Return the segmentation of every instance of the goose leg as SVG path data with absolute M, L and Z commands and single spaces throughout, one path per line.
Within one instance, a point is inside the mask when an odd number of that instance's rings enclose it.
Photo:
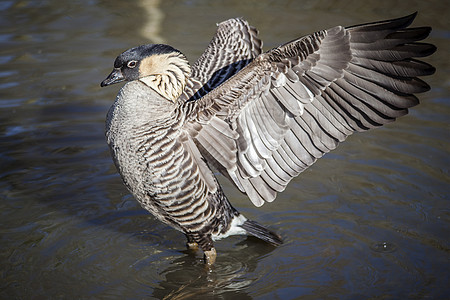
M 187 244 L 186 244 L 188 249 L 193 251 L 197 251 L 199 249 L 199 245 L 198 244 L 193 238 L 188 235 L 186 235 L 187 239 Z
M 212 266 L 215 262 L 216 261 L 217 253 L 214 247 L 214 246 L 211 235 L 210 234 L 194 233 L 195 234 L 186 235 L 188 240 L 187 245 L 189 249 L 196 250 L 199 248 L 203 251 L 205 264 L 208 266 Z
M 215 262 L 216 261 L 217 253 L 214 247 L 213 246 L 210 250 L 204 251 L 204 256 L 205 262 L 208 266 L 212 266 Z

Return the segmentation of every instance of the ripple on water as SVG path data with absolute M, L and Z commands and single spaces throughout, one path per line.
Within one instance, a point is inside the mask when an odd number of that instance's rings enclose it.
M 370 248 L 372 250 L 376 252 L 385 253 L 389 253 L 393 252 L 397 250 L 397 245 L 393 243 L 385 241 L 381 241 L 383 242 L 377 242 L 371 245 Z
M 243 237 L 217 243 L 218 257 L 214 266 L 208 267 L 204 264 L 202 252 L 180 251 L 180 239 L 172 245 L 163 245 L 164 249 L 160 253 L 144 256 L 133 265 L 134 270 L 133 275 L 136 281 L 147 287 L 154 286 L 156 278 L 151 276 L 151 272 L 148 267 L 151 263 L 153 274 L 156 268 L 159 277 L 158 286 L 151 295 L 159 299 L 179 299 L 209 297 L 232 294 L 244 299 L 249 297 L 246 291 L 250 285 L 263 276 L 262 274 L 253 273 L 258 263 L 266 254 L 275 248 L 254 240 L 248 240 Z M 169 239 L 170 233 L 164 236 Z

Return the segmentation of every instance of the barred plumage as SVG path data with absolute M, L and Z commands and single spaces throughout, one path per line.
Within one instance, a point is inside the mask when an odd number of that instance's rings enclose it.
M 206 260 L 210 264 L 214 263 L 216 253 L 212 241 L 234 234 L 251 234 L 275 245 L 283 243 L 279 236 L 253 221 L 248 220 L 232 207 L 210 169 L 214 167 L 229 179 L 259 207 L 266 201 L 273 201 L 292 179 L 356 131 L 363 131 L 380 126 L 406 114 L 408 108 L 417 104 L 419 100 L 412 94 L 428 91 L 428 85 L 416 77 L 433 74 L 434 67 L 413 58 L 428 56 L 436 50 L 433 45 L 417 42 L 427 37 L 431 28 L 407 28 L 415 18 L 414 14 L 403 18 L 348 27 L 339 26 L 297 39 L 264 53 L 261 49 L 262 43 L 257 37 L 257 31 L 242 19 L 232 19 L 219 24 L 217 32 L 207 49 L 191 68 L 181 52 L 167 45 L 143 45 L 126 51 L 117 57 L 113 72 L 102 82 L 103 86 L 126 80 L 107 116 L 106 134 L 113 158 L 125 184 L 139 202 L 160 220 L 185 233 L 190 247 L 199 247 L 204 251 Z

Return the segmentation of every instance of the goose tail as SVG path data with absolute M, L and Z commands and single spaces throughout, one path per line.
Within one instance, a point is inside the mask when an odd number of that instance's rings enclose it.
M 282 238 L 276 233 L 268 229 L 256 222 L 251 220 L 247 220 L 240 226 L 250 235 L 256 237 L 275 246 L 279 246 L 279 245 L 283 244 Z

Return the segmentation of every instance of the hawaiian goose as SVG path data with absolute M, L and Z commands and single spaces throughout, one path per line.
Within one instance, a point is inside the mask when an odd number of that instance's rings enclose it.
M 364 131 L 390 122 L 408 113 L 408 108 L 419 104 L 418 99 L 413 94 L 428 91 L 430 86 L 416 77 L 433 74 L 435 70 L 431 65 L 414 59 L 432 54 L 436 49 L 433 45 L 416 42 L 426 38 L 431 31 L 430 27 L 408 28 L 417 14 L 413 14 L 402 18 L 348 27 L 338 26 L 299 38 L 262 54 L 262 43 L 257 37 L 257 30 L 241 19 L 231 19 L 219 24 L 216 34 L 202 56 L 191 66 L 181 52 L 167 45 L 157 44 L 144 45 L 125 51 L 116 58 L 113 71 L 100 85 L 106 86 L 126 80 L 107 116 L 106 137 L 116 166 L 126 186 L 142 206 L 163 222 L 185 233 L 190 248 L 202 248 L 207 264 L 213 264 L 217 257 L 213 241 L 232 235 L 252 235 L 275 245 L 283 243 L 279 236 L 239 213 L 226 198 L 211 169 L 216 169 L 226 177 L 257 206 L 273 201 L 292 179 L 356 131 Z

